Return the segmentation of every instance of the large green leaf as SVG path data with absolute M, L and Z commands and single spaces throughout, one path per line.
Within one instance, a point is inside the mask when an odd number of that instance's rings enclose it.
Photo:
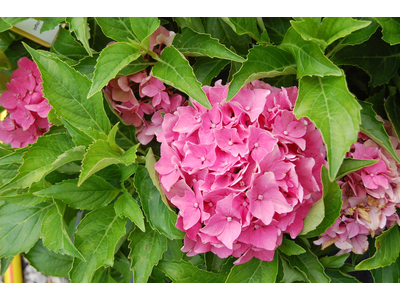
M 200 18 L 198 17 L 174 17 L 173 20 L 182 28 L 187 27 L 191 29 L 196 32 L 202 33 L 206 32 L 204 30 L 204 27 Z
M 325 271 L 326 275 L 330 278 L 331 281 L 329 282 L 334 283 L 361 283 L 356 278 L 348 274 L 338 270 L 336 270 L 329 269 Z
M 100 26 L 104 34 L 108 37 L 118 42 L 129 42 L 129 40 L 137 40 L 132 30 L 130 21 L 130 17 L 98 17 L 94 19 Z
M 399 44 L 400 42 L 400 18 L 398 17 L 375 17 L 374 19 L 377 21 L 382 28 L 383 37 L 382 38 L 383 40 L 391 45 Z
M 400 257 L 398 257 L 394 263 L 393 263 L 388 266 L 375 269 L 371 270 L 372 275 L 375 283 L 399 283 L 400 281 Z
M 330 278 L 325 274 L 323 265 L 319 261 L 316 255 L 309 250 L 304 253 L 299 255 L 289 256 L 288 261 L 291 267 L 295 268 L 301 272 L 306 278 L 309 282 L 314 283 L 330 283 Z
M 315 229 L 310 231 L 305 234 L 305 237 L 314 237 L 319 235 L 325 232 L 335 221 L 340 215 L 340 211 L 343 203 L 341 202 L 342 192 L 335 179 L 332 183 L 328 177 L 328 172 L 325 166 L 323 166 L 321 172 L 321 178 L 323 186 L 323 196 L 321 200 L 323 200 L 323 217 L 322 221 L 317 224 Z M 306 219 L 309 218 L 307 214 L 304 223 L 307 223 Z
M 17 175 L 20 164 L 13 163 L 11 164 L 1 164 L 0 167 L 0 185 L 4 185 L 5 184 L 11 180 Z
M 241 62 L 245 61 L 242 57 L 227 49 L 224 45 L 220 44 L 218 40 L 211 37 L 210 34 L 204 34 L 198 33 L 194 31 L 189 28 L 182 28 L 182 34 L 178 34 L 174 37 L 173 46 L 175 46 L 177 50 L 186 56 L 207 56 L 213 58 L 219 58 L 227 60 L 231 60 Z
M 254 17 L 222 17 L 221 19 L 225 21 L 235 32 L 239 35 L 247 34 L 248 35 L 255 40 L 258 41 L 260 40 L 260 34 L 257 27 L 257 19 Z
M 10 203 L 14 203 L 23 206 L 33 206 L 42 202 L 49 200 L 48 198 L 34 195 L 33 193 L 45 188 L 47 188 L 50 184 L 46 182 L 43 177 L 43 179 L 37 182 L 33 183 L 30 188 L 14 189 L 8 190 L 4 192 L 0 195 L 0 199 Z
M 55 206 L 50 209 L 46 214 L 43 219 L 41 229 L 41 235 L 44 245 L 51 250 L 55 252 L 59 252 L 62 254 L 76 257 L 80 259 L 84 260 L 83 256 L 79 252 L 75 247 L 72 242 L 66 229 L 67 227 L 63 217 L 67 205 L 58 200 L 54 200 Z
M 329 268 L 338 269 L 342 267 L 347 259 L 350 255 L 350 253 L 346 253 L 341 255 L 325 256 L 320 259 L 320 261 L 325 268 Z
M 2 257 L 14 256 L 20 253 L 29 251 L 39 239 L 42 220 L 47 212 L 55 204 L 51 203 L 42 203 L 32 207 L 25 207 L 12 203 L 4 203 L 0 208 L 0 252 Z
M 271 41 L 276 45 L 282 44 L 281 43 L 285 36 L 287 31 L 291 26 L 290 19 L 292 18 L 288 17 L 266 17 L 268 18 L 263 18 L 264 24 L 268 32 Z
M 164 253 L 167 249 L 167 238 L 163 235 L 151 229 L 146 222 L 146 226 L 145 233 L 136 229 L 133 231 L 129 237 L 129 247 L 131 250 L 129 256 L 131 260 L 131 269 L 133 272 L 133 281 L 136 283 L 146 283 L 152 271 L 154 266 L 158 264 Z
M 281 245 L 277 249 L 286 255 L 290 256 L 293 255 L 298 255 L 304 253 L 306 250 L 301 247 L 302 246 L 297 245 L 294 241 L 287 238 L 288 237 L 283 236 Z
M 77 61 L 87 56 L 87 52 L 81 43 L 78 42 L 67 29 L 60 27 L 59 31 L 56 38 L 53 42 L 51 47 L 51 51 L 61 56 Z
M 40 180 L 46 175 L 67 163 L 83 159 L 84 151 L 84 147 L 82 146 L 76 147 L 68 135 L 62 133 L 58 134 L 53 134 L 39 137 L 37 141 L 30 147 L 28 152 L 23 155 L 23 163 L 19 170 L 18 175 L 12 180 L 0 188 L 0 191 L 3 191 L 15 188 L 23 188 L 31 186 L 31 184 Z
M 292 55 L 288 52 L 275 46 L 268 46 L 266 47 L 259 45 L 250 49 L 247 59 L 242 65 L 241 69 L 234 75 L 229 87 L 227 98 L 227 101 L 231 100 L 239 91 L 244 85 L 254 80 L 265 78 L 269 78 L 282 75 L 296 74 L 296 63 Z
M 78 186 L 78 179 L 69 179 L 56 184 L 46 189 L 41 190 L 33 194 L 45 197 L 52 197 L 61 200 L 66 203 L 71 207 L 77 209 L 81 209 L 92 210 L 99 207 L 105 206 L 113 200 L 119 194 L 120 190 L 115 188 L 101 177 L 94 175 Z
M 206 271 L 198 268 L 189 262 L 181 260 L 182 261 L 160 261 L 156 268 L 164 272 L 174 283 L 223 283 L 226 279 L 226 274 L 218 274 Z
M 64 17 L 45 17 L 43 23 L 42 27 L 40 29 L 40 33 L 42 33 L 46 31 L 54 29 L 55 27 L 61 23 L 64 23 L 66 18 Z
M 360 119 L 360 106 L 357 102 L 352 94 L 348 90 L 344 74 L 341 77 L 329 76 L 321 78 L 317 77 L 305 77 L 300 79 L 299 88 L 299 94 L 295 105 L 294 112 L 297 118 L 308 117 L 316 126 L 320 131 L 323 139 L 327 148 L 327 155 L 329 166 L 329 177 L 331 180 L 335 179 L 343 159 L 352 144 L 356 142 L 359 130 Z
M 87 98 L 91 83 L 89 79 L 59 60 L 48 56 L 46 52 L 34 50 L 28 46 L 26 47 L 37 64 L 42 76 L 43 82 L 43 92 L 45 96 L 54 109 L 57 115 L 65 119 L 70 123 L 81 130 L 85 130 L 85 133 L 94 138 L 104 138 L 110 132 L 110 122 L 104 110 L 102 94 L 98 93 L 88 99 Z
M 398 98 L 394 95 L 390 95 L 385 102 L 384 105 L 385 110 L 390 121 L 397 135 L 397 137 L 400 137 L 400 102 Z
M 104 140 L 98 140 L 90 145 L 86 153 L 82 162 L 82 169 L 81 173 L 79 177 L 78 186 L 79 186 L 88 178 L 98 171 L 104 168 L 113 164 L 119 164 L 121 163 L 127 165 L 127 166 L 135 162 L 136 156 L 136 151 L 139 144 L 132 147 L 127 151 L 123 153 L 115 150 L 109 142 Z
M 361 101 L 359 102 L 362 107 L 361 114 L 361 120 L 360 131 L 370 137 L 376 142 L 388 151 L 393 157 L 395 159 L 400 163 L 400 159 L 396 153 L 391 143 L 390 138 L 386 131 L 384 127 L 384 122 L 377 119 L 376 117 L 376 113 L 373 109 L 372 104 L 365 102 Z
M 3 32 L 12 28 L 13 27 L 12 24 L 11 24 L 4 20 L 5 19 L 1 17 L 0 20 L 0 32 Z
M 371 79 L 371 83 L 373 87 L 388 83 L 391 78 L 396 74 L 400 64 L 400 45 L 391 46 L 382 40 L 379 31 L 376 34 L 372 35 L 370 39 L 362 44 L 351 47 L 346 47 L 337 52 L 334 56 L 331 57 L 331 60 L 338 65 L 354 65 L 360 67 L 368 73 Z
M 125 227 L 126 219 L 121 218 L 115 214 L 113 204 L 105 207 L 94 210 L 87 214 L 84 219 L 80 222 L 74 235 L 75 239 L 74 243 L 76 247 L 86 260 L 86 262 L 80 259 L 74 258 L 73 267 L 70 273 L 70 278 L 71 282 L 89 282 L 97 269 L 103 266 L 113 266 L 115 246 L 120 238 L 125 234 Z
M 117 215 L 121 216 L 122 215 L 126 216 L 127 217 L 138 226 L 140 230 L 144 232 L 145 230 L 144 217 L 139 205 L 138 205 L 136 201 L 129 193 L 125 188 L 122 195 L 117 199 L 117 200 L 114 205 L 115 210 Z
M 192 98 L 205 107 L 211 110 L 211 105 L 205 93 L 201 87 L 201 83 L 197 81 L 192 68 L 189 63 L 182 54 L 172 45 L 165 48 L 162 53 L 158 62 L 154 66 L 152 70 L 153 76 L 185 93 Z
M 304 76 L 341 76 L 342 74 L 339 68 L 330 61 L 323 53 L 319 46 L 312 41 L 305 41 L 300 34 L 298 34 L 294 28 L 289 28 L 283 41 L 280 47 L 290 52 L 295 59 L 297 66 L 297 78 L 301 78 Z
M 136 36 L 142 43 L 147 49 L 148 47 L 148 39 L 151 34 L 159 27 L 160 23 L 160 22 L 157 17 L 130 17 L 130 21 L 132 30 Z
M 101 53 L 97 61 L 95 69 L 91 87 L 88 96 L 89 98 L 106 86 L 110 80 L 114 78 L 122 68 L 126 66 L 131 62 L 138 58 L 141 54 L 139 50 L 135 48 L 130 44 L 123 42 L 118 42 L 107 46 Z
M 278 272 L 278 262 L 279 258 L 277 254 L 272 261 L 263 261 L 256 258 L 252 258 L 251 260 L 246 263 L 239 265 L 234 266 L 228 276 L 226 280 L 227 283 L 274 283 Z
M 87 17 L 70 17 L 66 18 L 66 20 L 69 24 L 69 31 L 74 32 L 77 37 L 81 42 L 89 55 L 92 56 L 92 52 L 89 45 L 90 34 L 90 30 L 89 26 L 87 22 Z
M 139 195 L 144 212 L 152 228 L 158 231 L 166 236 L 170 239 L 183 239 L 184 233 L 175 227 L 177 216 L 174 212 L 169 209 L 166 204 L 162 201 L 160 193 L 154 185 L 147 169 L 143 166 L 139 165 L 134 177 L 134 184 Z
M 24 256 L 35 269 L 40 272 L 48 276 L 64 277 L 68 277 L 68 274 L 72 267 L 73 259 L 72 257 L 51 251 L 46 247 L 43 244 L 42 240 L 39 239 L 32 249 L 24 255 Z
M 400 250 L 400 236 L 399 229 L 397 225 L 395 225 L 385 231 L 375 238 L 375 245 L 376 251 L 373 256 L 360 262 L 355 268 L 357 270 L 365 270 L 374 269 L 387 266 L 391 264 L 396 261 L 399 256 Z
M 302 37 L 307 40 L 316 40 L 317 43 L 321 45 L 324 50 L 325 48 L 336 40 L 344 37 L 355 31 L 366 27 L 370 25 L 371 21 L 365 21 L 355 20 L 349 17 L 325 17 L 321 23 L 317 23 L 313 18 L 304 18 L 300 21 L 291 21 L 291 24 Z

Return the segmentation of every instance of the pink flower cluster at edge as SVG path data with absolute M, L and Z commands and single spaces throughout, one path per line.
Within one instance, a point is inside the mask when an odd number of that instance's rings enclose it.
M 108 101 L 114 110 L 122 119 L 125 123 L 137 127 L 136 136 L 139 142 L 144 145 L 148 144 L 154 137 L 154 135 L 162 130 L 163 113 L 172 113 L 180 106 L 186 105 L 185 100 L 180 94 L 175 94 L 168 88 L 164 84 L 164 83 L 146 72 L 146 69 L 134 74 L 126 76 L 122 76 L 111 80 L 104 90 L 105 97 Z M 149 49 L 161 53 L 161 45 L 170 46 L 176 33 L 166 30 L 162 25 L 149 37 Z M 153 49 L 158 45 L 157 49 Z
M 10 82 L 6 84 L 8 91 L 4 91 L 0 97 L 0 105 L 6 109 L 10 114 L 4 120 L 0 122 L 0 140 L 5 143 L 10 143 L 12 147 L 21 148 L 35 142 L 38 136 L 42 135 L 49 129 L 52 124 L 48 121 L 47 117 L 49 112 L 52 108 L 47 99 L 43 98 L 41 75 L 35 63 L 26 57 L 22 57 L 18 62 L 19 69 L 15 70 L 12 75 Z
M 297 120 L 292 112 L 299 90 L 295 87 L 278 89 L 260 81 L 255 81 L 245 86 L 230 102 L 226 102 L 228 86 L 217 81 L 214 87 L 204 86 L 203 88 L 212 106 L 209 111 L 192 99 L 193 106 L 178 107 L 175 113 L 165 114 L 162 129 L 156 137 L 161 144 L 161 157 L 155 166 L 164 191 L 172 204 L 179 209 L 176 226 L 186 233 L 182 250 L 190 256 L 211 251 L 223 259 L 231 255 L 238 258 L 234 264 L 242 264 L 255 257 L 265 261 L 273 260 L 275 250 L 281 243 L 283 234 L 288 232 L 293 239 L 299 234 L 303 227 L 303 221 L 313 203 L 322 197 L 322 187 L 320 177 L 321 166 L 325 163 L 325 149 L 320 133 L 308 119 L 304 118 Z
M 313 243 L 317 245 L 322 245 L 323 249 L 333 244 L 340 249 L 338 255 L 351 252 L 358 254 L 363 254 L 368 248 L 368 235 L 374 236 L 380 234 L 385 228 L 390 227 L 396 224 L 400 225 L 400 220 L 395 208 L 400 206 L 400 166 L 387 150 L 380 146 L 371 139 L 365 135 L 360 133 L 358 140 L 347 154 L 347 157 L 358 159 L 371 159 L 379 161 L 371 166 L 365 167 L 350 174 L 338 181 L 342 191 L 342 199 L 343 203 L 340 216 L 331 227 Z M 397 154 L 400 155 L 400 148 L 399 141 L 391 127 L 387 124 L 386 128 L 390 136 L 391 142 Z

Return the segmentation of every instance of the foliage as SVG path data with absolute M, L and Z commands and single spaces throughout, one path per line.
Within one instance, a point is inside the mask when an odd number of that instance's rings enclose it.
M 5 91 L 20 58 L 27 57 L 35 62 L 41 74 L 44 97 L 52 107 L 49 114 L 50 130 L 26 147 L 17 149 L 5 143 L 0 146 L 0 256 L 2 268 L 15 255 L 22 253 L 37 270 L 52 276 L 68 276 L 72 282 L 283 282 L 355 282 L 371 280 L 378 282 L 400 282 L 399 264 L 400 235 L 397 223 L 371 239 L 368 250 L 362 258 L 353 253 L 336 256 L 338 249 L 333 245 L 322 248 L 312 243 L 332 225 L 340 214 L 341 192 L 336 180 L 362 168 L 373 166 L 375 160 L 349 159 L 346 154 L 357 140 L 360 131 L 400 161 L 384 126 L 391 124 L 396 133 L 400 133 L 400 18 L 252 18 L 184 17 L 175 18 L 83 17 L 45 18 L 41 30 L 46 31 L 63 24 L 51 48 L 45 48 L 9 30 L 24 18 L 0 18 L 0 93 Z M 222 258 L 211 252 L 191 257 L 182 252 L 184 233 L 176 227 L 178 211 L 169 201 L 167 194 L 161 187 L 154 165 L 161 155 L 159 142 L 155 138 L 147 144 L 139 143 L 136 128 L 116 113 L 104 90 L 111 80 L 144 71 L 164 84 L 165 90 L 158 89 L 161 99 L 177 94 L 188 101 L 184 105 L 200 105 L 204 108 L 213 108 L 202 86 L 211 85 L 221 79 L 223 84 L 230 83 L 227 98 L 228 102 L 247 84 L 257 79 L 278 87 L 298 86 L 298 97 L 293 111 L 297 119 L 308 118 L 319 130 L 326 148 L 326 164 L 321 171 L 322 198 L 314 204 L 304 222 L 304 229 L 295 239 L 286 233 L 270 262 L 255 257 L 243 264 L 234 265 L 232 257 Z M 133 93 L 139 100 L 139 93 L 150 93 L 145 84 Z M 168 112 L 156 107 L 153 114 L 161 117 Z M 151 117 L 145 113 L 142 118 L 149 121 Z M 385 125 L 377 116 L 387 119 Z M 159 29 L 160 23 L 169 34 Z

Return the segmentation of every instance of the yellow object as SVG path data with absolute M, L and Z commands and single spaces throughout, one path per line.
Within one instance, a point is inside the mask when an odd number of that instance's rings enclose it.
M 15 256 L 4 275 L 4 282 L 7 283 L 23 283 L 22 268 L 21 259 L 21 255 L 19 254 Z

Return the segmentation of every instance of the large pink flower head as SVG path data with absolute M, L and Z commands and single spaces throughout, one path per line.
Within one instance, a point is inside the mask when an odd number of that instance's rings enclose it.
M 174 112 L 180 106 L 185 105 L 185 99 L 179 94 L 174 94 L 171 88 L 166 87 L 163 82 L 152 76 L 147 74 L 146 70 L 141 71 L 127 76 L 122 76 L 111 80 L 104 90 L 106 98 L 114 110 L 122 119 L 125 123 L 137 127 L 136 136 L 139 142 L 144 145 L 148 144 L 154 137 L 154 135 L 162 130 L 163 114 Z
M 3 92 L 0 97 L 0 105 L 6 109 L 9 113 L 5 120 L 0 121 L 0 140 L 6 143 L 10 143 L 12 147 L 20 148 L 36 141 L 38 136 L 42 135 L 47 131 L 51 125 L 48 121 L 47 117 L 49 112 L 52 108 L 47 99 L 43 98 L 42 87 L 42 82 L 41 75 L 35 63 L 26 57 L 22 57 L 18 62 L 19 69 L 15 70 L 12 75 L 10 81 L 7 85 L 8 90 Z
M 338 181 L 342 191 L 342 199 L 343 203 L 340 216 L 331 227 L 326 230 L 314 244 L 321 245 L 323 249 L 333 244 L 340 249 L 338 255 L 352 251 L 357 254 L 363 254 L 368 248 L 368 235 L 374 236 L 380 234 L 383 230 L 396 224 L 400 225 L 400 220 L 395 208 L 400 207 L 400 164 L 393 158 L 389 152 L 365 135 L 360 133 L 358 140 L 347 154 L 347 157 L 358 159 L 372 159 L 378 161 L 374 165 L 365 167 L 347 175 Z M 391 127 L 386 125 L 392 144 L 398 155 L 400 155 L 400 148 L 399 141 Z
M 161 144 L 161 156 L 155 167 L 159 175 L 160 181 L 168 199 L 179 211 L 176 226 L 186 233 L 182 250 L 190 256 L 210 251 L 222 258 L 232 255 L 239 258 L 235 264 L 245 263 L 253 257 L 269 261 L 273 259 L 275 250 L 281 243 L 283 234 L 288 232 L 293 239 L 299 234 L 303 227 L 303 221 L 313 203 L 322 197 L 322 186 L 320 178 L 321 167 L 325 162 L 325 149 L 320 133 L 310 121 L 305 118 L 297 120 L 292 111 L 296 100 L 298 91 L 296 87 L 278 89 L 260 81 L 255 81 L 245 86 L 230 102 L 226 102 L 228 87 L 217 80 L 216 85 L 203 87 L 212 106 L 210 111 L 191 99 L 193 106 L 180 107 L 173 113 L 165 115 L 161 130 L 157 135 L 157 139 Z

